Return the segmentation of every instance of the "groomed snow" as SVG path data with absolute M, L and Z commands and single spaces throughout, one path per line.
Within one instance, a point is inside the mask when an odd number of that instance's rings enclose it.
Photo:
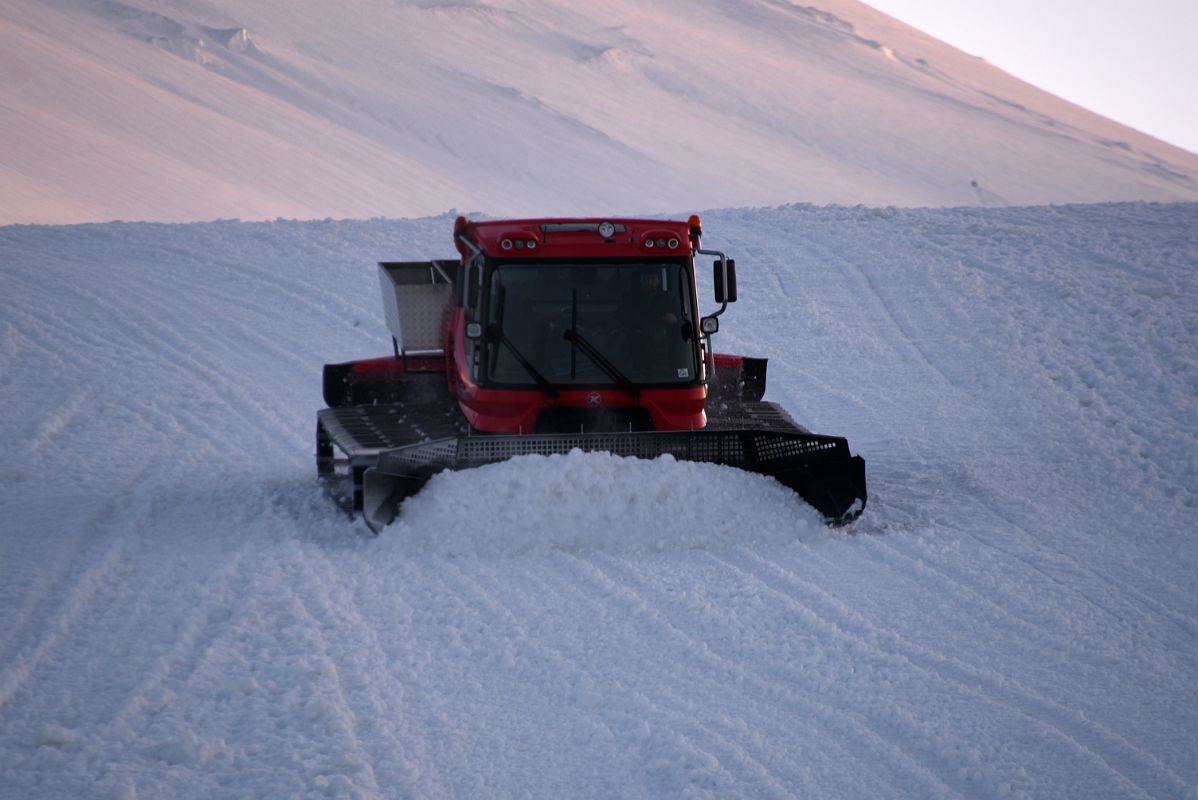
M 1193 535 L 1198 485 L 1198 205 L 1127 204 L 999 209 L 912 210 L 801 206 L 704 212 L 705 243 L 737 255 L 742 299 L 723 319 L 719 349 L 771 358 L 768 394 L 814 430 L 844 435 L 867 462 L 871 504 L 850 529 L 827 529 L 791 494 L 765 478 L 666 459 L 641 463 L 599 454 L 526 459 L 436 478 L 379 538 L 333 509 L 314 479 L 312 435 L 322 364 L 387 352 L 378 298 L 374 261 L 449 255 L 450 216 L 409 221 L 141 224 L 0 228 L 0 751 L 0 796 L 49 797 L 1198 797 L 1198 548 Z

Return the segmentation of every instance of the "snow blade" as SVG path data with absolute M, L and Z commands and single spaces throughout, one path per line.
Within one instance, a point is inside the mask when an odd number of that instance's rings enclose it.
M 419 491 L 434 474 L 446 469 L 458 471 L 529 454 L 563 454 L 575 449 L 650 459 L 667 453 L 677 459 L 721 464 L 773 477 L 790 488 L 821 513 L 830 525 L 844 525 L 856 519 L 864 509 L 866 496 L 864 460 L 850 454 L 846 439 L 811 433 L 795 426 L 792 430 L 737 429 L 655 432 L 559 434 L 446 438 L 380 452 L 376 466 L 364 472 L 362 510 L 368 526 L 377 533 L 396 518 L 403 500 Z

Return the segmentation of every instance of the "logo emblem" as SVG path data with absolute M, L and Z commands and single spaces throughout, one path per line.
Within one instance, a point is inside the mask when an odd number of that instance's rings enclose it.
M 587 395 L 586 401 L 589 406 L 598 406 L 602 404 L 602 398 L 600 394 L 596 392 L 593 392 Z

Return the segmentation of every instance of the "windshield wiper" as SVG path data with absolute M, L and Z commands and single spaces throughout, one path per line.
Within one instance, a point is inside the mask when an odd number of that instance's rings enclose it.
M 572 328 L 563 332 L 563 338 L 575 346 L 635 400 L 641 395 L 639 388 L 586 339 Z
M 499 333 L 501 343 L 506 347 L 514 358 L 534 380 L 541 391 L 547 398 L 556 399 L 560 394 L 559 390 L 551 383 L 524 357 L 501 329 Z
M 500 342 L 506 347 L 513 357 L 532 378 L 544 396 L 549 399 L 557 399 L 560 395 L 559 390 L 542 375 L 511 341 L 503 330 L 503 317 L 506 293 L 506 289 L 501 286 L 498 293 L 495 328 Z

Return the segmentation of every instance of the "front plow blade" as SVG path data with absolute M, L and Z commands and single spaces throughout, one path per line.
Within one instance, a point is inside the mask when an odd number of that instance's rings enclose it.
M 851 455 L 846 439 L 812 433 L 796 426 L 788 430 L 754 429 L 708 429 L 693 431 L 482 436 L 441 439 L 380 452 L 377 465 L 363 475 L 363 513 L 370 528 L 377 532 L 396 518 L 403 500 L 417 492 L 436 472 L 472 468 L 528 454 L 549 455 L 567 453 L 574 449 L 609 452 L 616 455 L 651 459 L 667 453 L 679 460 L 721 464 L 773 477 L 790 488 L 821 513 L 830 525 L 846 525 L 862 513 L 867 499 L 863 458 Z

